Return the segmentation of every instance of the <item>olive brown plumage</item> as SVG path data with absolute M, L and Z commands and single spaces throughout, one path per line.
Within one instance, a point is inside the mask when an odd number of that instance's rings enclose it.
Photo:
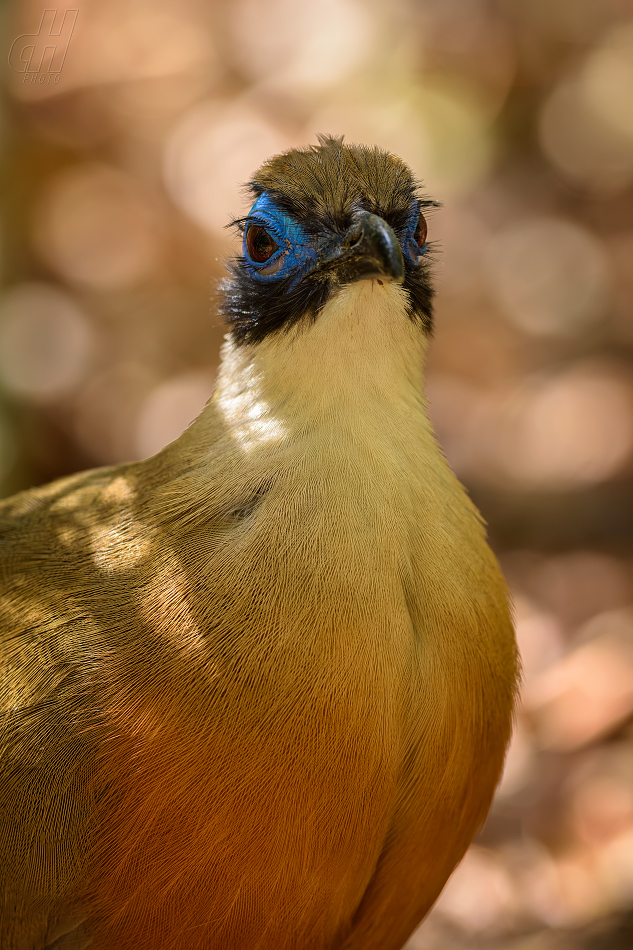
M 389 154 L 324 137 L 316 147 L 287 153 L 266 163 L 252 181 L 254 208 L 240 223 L 245 243 L 223 293 L 229 329 L 214 396 L 182 437 L 146 461 L 81 474 L 10 498 L 0 505 L 0 946 L 5 950 L 113 950 L 397 950 L 429 909 L 487 813 L 509 738 L 518 666 L 505 586 L 476 510 L 451 472 L 435 441 L 423 395 L 423 365 L 432 313 L 424 215 L 427 206 L 405 164 Z

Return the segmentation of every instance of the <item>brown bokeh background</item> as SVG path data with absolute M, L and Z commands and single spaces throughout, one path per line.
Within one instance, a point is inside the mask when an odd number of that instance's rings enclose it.
M 175 437 L 203 406 L 211 390 L 223 331 L 214 303 L 225 260 L 236 248 L 226 222 L 247 208 L 239 185 L 271 154 L 328 132 L 387 147 L 407 159 L 443 208 L 430 219 L 438 287 L 437 326 L 428 373 L 430 407 L 446 454 L 489 522 L 491 537 L 512 586 L 525 669 L 524 697 L 505 774 L 489 821 L 423 927 L 410 941 L 410 950 L 630 950 L 633 946 L 633 121 L 633 2 L 629 0 L 268 0 L 156 0 L 81 2 L 62 68 L 55 80 L 39 37 L 30 65 L 14 51 L 4 73 L 2 293 L 0 297 L 0 487 L 3 495 L 84 467 L 144 458 Z M 17 36 L 38 31 L 45 5 L 26 0 L 4 11 L 5 64 Z

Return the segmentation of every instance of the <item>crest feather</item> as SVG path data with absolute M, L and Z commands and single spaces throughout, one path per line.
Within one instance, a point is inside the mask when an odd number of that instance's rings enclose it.
M 271 194 L 280 206 L 306 223 L 321 224 L 343 230 L 349 227 L 353 213 L 361 207 L 384 218 L 396 228 L 410 216 L 412 203 L 417 199 L 422 207 L 432 205 L 420 196 L 419 184 L 405 162 L 388 151 L 377 147 L 344 143 L 344 135 L 318 134 L 318 144 L 289 150 L 266 161 L 256 173 L 248 186 L 255 198 L 263 192 Z

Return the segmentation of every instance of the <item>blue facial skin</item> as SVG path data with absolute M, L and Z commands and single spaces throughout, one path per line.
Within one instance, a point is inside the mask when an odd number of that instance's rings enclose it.
M 293 217 L 280 209 L 269 195 L 265 191 L 254 204 L 244 222 L 244 233 L 242 253 L 249 273 L 260 282 L 273 282 L 282 278 L 294 277 L 291 287 L 297 283 L 303 275 L 314 268 L 318 262 L 320 249 L 313 236 L 309 235 Z M 246 237 L 249 226 L 263 226 L 279 247 L 266 262 L 256 262 L 251 259 L 248 253 Z M 402 242 L 403 253 L 413 264 L 417 265 L 419 257 L 425 253 L 428 245 L 420 248 L 414 238 L 420 212 L 417 202 L 412 208 Z
M 269 282 L 295 275 L 293 285 L 308 271 L 316 265 L 318 256 L 314 241 L 293 217 L 279 209 L 271 197 L 264 192 L 253 205 L 244 223 L 243 256 L 251 275 L 263 282 Z M 265 263 L 254 262 L 249 256 L 246 241 L 248 226 L 258 225 L 264 227 L 279 247 Z M 274 269 L 274 273 L 261 273 L 267 271 Z

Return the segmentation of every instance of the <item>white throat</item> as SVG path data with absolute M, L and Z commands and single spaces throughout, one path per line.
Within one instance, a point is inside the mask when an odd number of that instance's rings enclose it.
M 324 424 L 329 427 L 365 425 L 381 425 L 389 430 L 398 425 L 398 418 L 414 414 L 425 419 L 423 377 L 426 338 L 420 327 L 408 316 L 406 295 L 400 286 L 387 282 L 364 280 L 344 287 L 330 299 L 313 323 L 301 322 L 287 332 L 279 331 L 260 343 L 249 346 L 237 346 L 230 339 L 225 343 L 221 369 L 213 400 L 214 405 L 247 450 L 306 432 Z

